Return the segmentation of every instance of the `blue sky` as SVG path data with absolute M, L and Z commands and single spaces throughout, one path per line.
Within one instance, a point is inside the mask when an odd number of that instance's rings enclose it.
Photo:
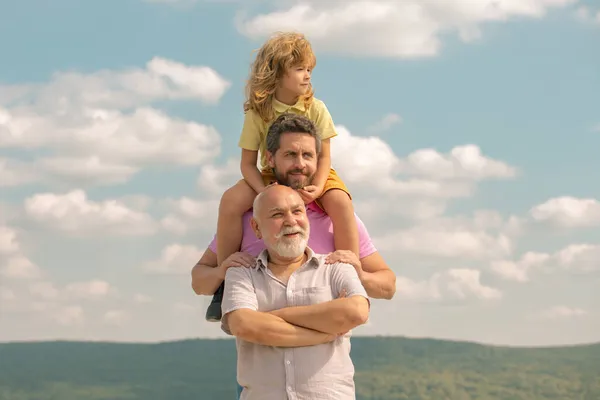
M 0 136 L 0 233 L 0 286 L 3 308 L 0 320 L 11 326 L 0 334 L 0 340 L 62 338 L 128 340 L 158 340 L 197 336 L 222 337 L 216 325 L 202 321 L 207 299 L 194 296 L 189 288 L 189 264 L 205 247 L 215 228 L 214 214 L 220 191 L 238 179 L 235 161 L 242 118 L 243 88 L 252 54 L 268 33 L 277 29 L 300 29 L 311 39 L 319 61 L 312 80 L 318 97 L 325 101 L 343 135 L 331 144 L 341 149 L 334 160 L 355 194 L 357 209 L 383 255 L 399 276 L 398 296 L 391 302 L 377 302 L 370 324 L 357 333 L 445 337 L 513 344 L 551 344 L 598 340 L 600 300 L 594 290 L 600 282 L 600 185 L 596 184 L 600 161 L 594 154 L 600 146 L 600 3 L 569 0 L 498 2 L 498 10 L 456 0 L 439 7 L 432 3 L 376 1 L 357 18 L 352 15 L 360 3 L 201 1 L 148 2 L 129 0 L 94 2 L 62 1 L 50 4 L 40 1 L 0 2 L 0 111 L 23 123 L 41 117 L 43 124 L 23 134 L 37 143 L 33 149 Z M 155 149 L 139 160 L 135 154 L 118 154 L 119 146 L 94 147 L 79 139 L 77 131 L 101 136 L 114 125 L 97 127 L 83 110 L 116 112 L 121 132 L 140 138 L 154 113 L 127 119 L 146 107 L 164 114 L 168 125 L 161 140 L 174 146 L 182 138 L 202 150 L 179 121 L 216 129 L 213 155 L 186 163 L 180 160 L 189 153 L 168 154 Z M 183 67 L 208 67 L 222 77 L 212 94 L 175 83 L 171 94 L 166 90 L 148 97 L 130 81 L 129 70 L 155 77 L 148 63 L 156 57 L 171 69 L 159 78 L 168 83 L 180 76 L 208 87 L 208 79 Z M 389 192 L 361 178 L 351 162 L 384 148 L 391 166 L 381 173 L 382 159 L 369 159 L 373 174 L 386 174 L 399 188 Z M 103 168 L 76 173 L 62 165 L 95 156 Z M 414 179 L 441 186 L 437 194 L 406 190 Z M 473 162 L 451 151 L 472 144 L 481 152 Z M 86 102 L 85 93 L 103 93 L 102 84 L 115 90 L 106 100 Z M 111 218 L 110 200 L 124 207 L 125 223 Z M 430 164 L 419 157 L 424 149 L 434 149 L 438 157 Z M 197 180 L 203 172 L 219 171 L 213 183 Z M 522 261 L 526 252 L 542 254 L 537 262 Z M 15 134 L 18 125 L 7 125 L 0 135 Z M 70 101 L 65 114 L 61 114 L 59 97 Z M 407 323 L 385 321 L 390 311 Z M 394 122 L 386 129 L 376 127 L 388 116 Z M 16 90 L 27 90 L 27 97 L 8 98 Z M 77 72 L 77 82 L 60 78 Z M 87 197 L 67 197 L 75 189 Z M 170 257 L 160 252 L 173 244 Z M 434 239 L 440 248 L 426 244 Z

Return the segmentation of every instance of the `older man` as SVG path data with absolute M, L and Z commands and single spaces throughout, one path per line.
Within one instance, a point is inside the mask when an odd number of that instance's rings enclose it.
M 308 118 L 294 114 L 283 114 L 271 125 L 268 135 L 267 157 L 274 174 L 274 181 L 281 185 L 300 188 L 310 183 L 316 171 L 320 142 L 315 126 Z M 392 299 L 396 288 L 396 277 L 374 246 L 365 227 L 357 216 L 356 220 L 358 225 L 360 253 L 358 257 L 350 251 L 335 251 L 331 220 L 323 210 L 313 202 L 307 205 L 306 213 L 312 227 L 308 245 L 319 253 L 332 253 L 328 259 L 329 263 L 339 261 L 353 264 L 369 296 L 373 298 Z M 247 212 L 244 216 L 241 252 L 237 253 L 218 266 L 216 256 L 216 239 L 212 242 L 192 271 L 192 287 L 198 295 L 215 295 L 207 311 L 207 320 L 216 321 L 221 319 L 222 281 L 228 268 L 253 265 L 254 259 L 264 248 L 264 242 L 256 237 L 250 226 L 252 212 Z
M 245 400 L 318 399 L 355 400 L 354 367 L 350 357 L 350 340 L 346 333 L 367 321 L 369 313 L 369 301 L 365 290 L 354 267 L 345 263 L 326 264 L 326 255 L 317 254 L 307 245 L 310 229 L 304 203 L 298 192 L 288 187 L 276 185 L 268 188 L 257 196 L 253 209 L 252 227 L 256 235 L 265 242 L 266 249 L 261 252 L 253 268 L 228 268 L 225 278 L 222 327 L 224 331 L 235 336 L 238 354 L 237 374 L 238 382 L 243 388 L 240 399 Z

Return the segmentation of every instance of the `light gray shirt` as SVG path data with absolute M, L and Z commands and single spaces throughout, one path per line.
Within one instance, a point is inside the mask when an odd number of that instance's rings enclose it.
M 305 347 L 287 348 L 260 345 L 236 338 L 238 360 L 237 365 L 237 382 L 244 388 L 240 400 L 355 400 L 354 367 L 350 357 L 350 333 L 329 343 Z M 346 289 L 346 297 L 359 295 L 369 299 L 353 265 L 343 263 L 325 264 L 326 255 L 317 255 L 307 246 L 307 262 L 292 273 L 286 285 L 272 274 L 267 267 L 268 254 L 266 250 L 259 254 L 255 268 L 236 267 L 227 269 L 222 306 L 222 330 L 231 335 L 227 322 L 228 313 L 245 308 L 261 312 L 266 312 L 287 307 L 317 304 L 338 298 L 342 289 Z

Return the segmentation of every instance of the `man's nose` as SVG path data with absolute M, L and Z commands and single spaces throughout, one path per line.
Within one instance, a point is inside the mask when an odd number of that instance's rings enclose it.
M 297 224 L 296 220 L 291 212 L 290 213 L 286 213 L 284 220 L 285 225 L 288 226 L 293 226 Z
M 301 156 L 295 158 L 294 167 L 297 169 L 304 169 L 305 165 L 305 161 L 303 157 Z

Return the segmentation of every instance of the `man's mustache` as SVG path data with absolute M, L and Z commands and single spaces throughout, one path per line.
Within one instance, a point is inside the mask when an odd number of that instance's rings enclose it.
M 275 235 L 276 239 L 278 239 L 285 235 L 290 234 L 296 234 L 296 233 L 300 234 L 302 238 L 306 238 L 306 230 L 303 229 L 299 227 L 284 227 L 279 233 Z

